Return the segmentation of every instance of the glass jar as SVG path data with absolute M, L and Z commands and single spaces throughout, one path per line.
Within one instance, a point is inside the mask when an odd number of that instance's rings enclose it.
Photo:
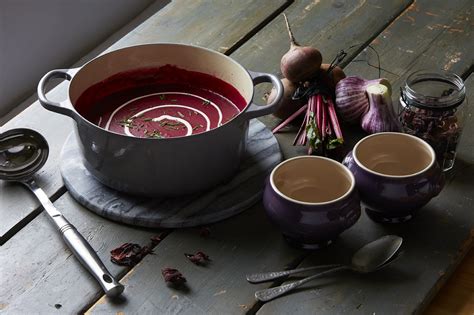
M 441 168 L 446 171 L 453 167 L 456 155 L 456 150 L 460 137 L 465 116 L 463 103 L 465 102 L 465 88 L 463 80 L 456 74 L 449 72 L 438 72 L 423 70 L 410 74 L 404 83 L 401 88 L 401 93 L 399 111 L 399 118 L 404 132 L 421 138 L 428 142 L 433 148 L 436 154 L 437 160 Z

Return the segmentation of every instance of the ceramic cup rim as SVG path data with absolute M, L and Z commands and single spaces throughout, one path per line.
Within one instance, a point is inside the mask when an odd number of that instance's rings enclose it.
M 270 174 L 270 184 L 273 190 L 281 197 L 293 203 L 309 206 L 316 206 L 333 204 L 347 197 L 354 191 L 355 187 L 355 178 L 351 171 L 343 164 L 329 158 L 318 156 L 297 156 L 299 157 L 294 157 L 281 162 L 274 168 Z M 350 187 L 343 195 L 331 200 L 326 201 L 322 202 L 307 202 L 298 200 L 290 197 L 282 193 L 276 186 L 274 182 L 274 176 L 276 171 L 284 165 L 290 162 L 299 159 L 314 159 L 323 160 L 334 164 L 339 167 L 347 174 L 350 179 Z
M 357 142 L 352 151 L 354 160 L 359 167 L 368 172 L 375 175 L 388 178 L 392 178 L 397 179 L 414 177 L 418 175 L 422 174 L 432 167 L 436 161 L 436 156 L 434 150 L 427 142 L 422 139 L 412 135 L 404 133 L 398 132 L 381 132 L 366 136 Z M 419 171 L 411 174 L 403 175 L 391 175 L 378 172 L 370 169 L 360 162 L 358 158 L 356 153 L 358 148 L 361 144 L 369 139 L 375 137 L 384 136 L 386 135 L 395 135 L 401 137 L 405 137 L 413 139 L 419 143 L 429 151 L 431 160 L 429 164 L 426 167 Z

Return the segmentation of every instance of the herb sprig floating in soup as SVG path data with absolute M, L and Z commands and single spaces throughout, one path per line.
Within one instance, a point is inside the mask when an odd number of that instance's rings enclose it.
M 92 86 L 82 93 L 77 102 L 76 108 L 83 117 L 102 128 L 117 133 L 133 137 L 160 139 L 187 136 L 208 131 L 223 125 L 239 114 L 246 107 L 246 101 L 233 86 L 211 75 L 182 69 L 171 65 L 166 65 L 158 68 L 147 68 L 119 73 L 104 80 Z

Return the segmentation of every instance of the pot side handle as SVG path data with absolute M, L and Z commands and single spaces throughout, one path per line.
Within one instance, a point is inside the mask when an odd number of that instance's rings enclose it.
M 253 81 L 254 86 L 265 82 L 272 83 L 274 88 L 276 89 L 276 96 L 273 101 L 269 104 L 265 105 L 257 105 L 252 101 L 245 112 L 242 115 L 243 118 L 248 119 L 254 118 L 266 115 L 274 112 L 278 107 L 283 96 L 283 86 L 280 80 L 276 76 L 271 74 L 248 71 Z
M 61 102 L 56 102 L 49 100 L 46 96 L 45 91 L 47 83 L 52 79 L 61 78 L 70 81 L 79 69 L 78 67 L 74 69 L 57 69 L 50 71 L 43 76 L 39 82 L 37 88 L 37 92 L 39 101 L 44 108 L 51 111 L 69 116 L 75 119 L 76 114 L 72 108 L 72 106 L 68 100 Z

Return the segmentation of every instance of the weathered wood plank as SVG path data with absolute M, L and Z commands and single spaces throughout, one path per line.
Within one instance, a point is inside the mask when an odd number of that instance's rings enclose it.
M 317 47 L 323 55 L 323 62 L 330 63 L 340 49 L 347 49 L 352 45 L 368 43 L 375 37 L 413 1 L 355 1 L 304 1 L 296 2 L 285 11 L 291 24 L 295 36 L 301 45 Z M 249 69 L 274 73 L 280 73 L 280 58 L 289 50 L 289 41 L 283 18 L 279 16 L 231 55 Z M 291 146 L 296 130 L 292 132 L 283 132 L 276 135 L 281 145 L 284 156 L 289 157 L 297 155 L 306 154 L 307 148 Z M 269 126 L 274 126 L 280 121 L 271 115 L 261 119 Z M 357 49 L 349 49 L 346 62 L 355 57 L 358 51 Z M 261 98 L 264 90 L 260 89 L 256 97 Z
M 46 214 L 42 213 L 10 239 L 0 250 L 0 273 L 1 277 L 0 296 L 0 312 L 11 314 L 51 314 L 59 310 L 63 314 L 78 314 L 87 302 L 97 298 L 101 295 L 101 289 L 95 280 L 72 254 L 65 244 L 56 228 L 49 220 Z M 143 245 L 149 243 L 149 237 L 157 233 L 157 230 L 146 230 L 111 222 L 96 215 L 79 205 L 69 195 L 63 195 L 54 205 L 69 219 L 89 242 L 112 274 L 122 276 L 127 272 L 128 268 L 115 265 L 110 262 L 110 250 L 126 242 L 138 243 Z
M 417 1 L 381 34 L 370 43 L 376 49 L 380 57 L 382 69 L 382 76 L 387 78 L 393 83 L 393 91 L 399 91 L 399 87 L 410 73 L 422 69 L 435 69 L 452 71 L 460 75 L 468 75 L 468 71 L 474 65 L 474 23 L 473 19 L 474 5 L 473 1 Z M 370 60 L 371 64 L 377 64 L 377 58 L 371 50 L 366 50 L 355 58 L 363 62 L 353 62 L 345 68 L 346 74 L 359 75 L 369 78 L 374 78 L 378 76 L 378 69 L 371 67 L 361 60 Z
M 348 261 L 352 253 L 366 242 L 385 234 L 397 234 L 404 238 L 404 255 L 390 268 L 367 276 L 359 275 L 341 274 L 330 278 L 317 280 L 304 286 L 296 292 L 264 304 L 257 314 L 294 313 L 307 314 L 317 309 L 323 314 L 347 313 L 364 314 L 406 314 L 422 312 L 439 289 L 454 270 L 472 245 L 474 220 L 474 201 L 472 197 L 474 172 L 474 104 L 469 104 L 470 114 L 467 120 L 463 136 L 459 145 L 458 156 L 453 170 L 448 175 L 449 180 L 442 193 L 421 210 L 418 217 L 407 223 L 393 226 L 377 224 L 369 220 L 365 214 L 355 226 L 344 234 L 331 250 L 337 250 L 337 253 L 325 252 L 316 253 L 305 259 L 301 266 L 309 266 L 323 262 L 327 263 L 327 256 L 334 257 L 333 263 L 338 262 L 337 257 L 343 254 L 344 260 Z M 474 75 L 466 82 L 469 98 L 474 98 Z
M 455 273 L 451 276 L 447 282 L 438 293 L 426 310 L 425 315 L 442 315 L 446 314 L 469 315 L 473 313 L 474 307 L 474 248 L 471 248 L 470 252 L 466 255 L 461 264 L 456 269 Z
M 245 274 L 271 268 L 282 268 L 293 259 L 297 259 L 304 253 L 290 248 L 280 239 L 278 231 L 267 221 L 260 204 L 233 218 L 211 226 L 211 235 L 207 238 L 200 237 L 198 229 L 184 229 L 176 230 L 167 237 L 155 249 L 156 255 L 147 256 L 143 261 L 120 281 L 127 286 L 127 303 L 112 303 L 104 296 L 88 310 L 88 314 L 119 313 L 144 314 L 148 313 L 165 314 L 238 314 L 247 312 L 254 303 L 253 290 L 257 288 L 264 288 L 266 284 L 255 286 L 248 284 L 245 279 Z M 161 269 L 166 267 L 178 268 L 187 279 L 188 290 L 180 291 L 168 287 L 162 278 Z M 212 260 L 208 266 L 196 266 L 185 258 L 184 253 L 194 253 L 200 250 L 209 255 Z
M 220 1 L 187 1 L 181 0 L 171 2 L 161 10 L 154 14 L 124 37 L 109 47 L 110 43 L 100 46 L 76 64 L 77 67 L 101 52 L 138 44 L 171 41 L 205 46 L 224 52 L 244 38 L 275 12 L 285 5 L 285 0 L 272 1 L 268 0 L 255 1 L 251 0 L 226 2 Z M 71 119 L 45 110 L 36 102 L 27 109 L 1 128 L 0 132 L 19 127 L 26 127 L 34 129 L 44 135 L 50 145 L 50 154 L 49 161 L 42 170 L 41 182 L 44 182 L 44 187 L 49 196 L 60 190 L 63 186 L 57 165 L 60 150 L 67 136 L 74 127 Z M 19 186 L 11 186 L 1 181 L 0 186 L 0 208 L 2 219 L 0 223 L 0 244 L 2 244 L 36 213 L 40 211 L 38 204 L 29 193 Z M 52 90 L 48 96 L 52 99 L 65 99 L 67 83 L 62 83 Z M 145 12 L 142 17 L 147 17 L 150 12 Z
M 374 1 L 350 0 L 348 1 L 298 1 L 285 10 L 295 37 L 300 45 L 317 47 L 323 55 L 323 62 L 330 63 L 340 49 L 346 49 L 353 45 L 367 43 L 376 36 L 413 1 Z M 282 17 L 277 17 L 231 55 L 249 69 L 253 68 L 263 71 L 280 74 L 280 58 L 289 50 L 289 43 L 288 34 Z M 358 50 L 350 50 L 347 58 L 354 57 Z
M 123 38 L 124 42 L 130 40 L 135 44 L 159 42 L 172 42 L 198 45 L 225 53 L 239 43 L 250 33 L 277 13 L 291 1 L 283 0 L 272 1 L 264 0 L 253 1 L 249 0 L 237 1 L 175 0 L 155 15 L 152 23 L 144 23 Z
M 302 252 L 290 250 L 281 237 L 278 231 L 267 222 L 261 204 L 239 216 L 214 225 L 212 235 L 216 238 L 209 242 L 196 239 L 196 235 L 186 231 L 175 231 L 161 243 L 157 249 L 157 255 L 147 257 L 141 265 L 134 269 L 133 273 L 125 277 L 124 282 L 133 288 L 126 304 L 112 304 L 102 297 L 88 312 L 93 313 L 111 313 L 115 312 L 134 313 L 144 313 L 152 311 L 163 313 L 169 312 L 198 313 L 245 313 L 251 307 L 255 307 L 254 291 L 269 285 L 265 284 L 254 286 L 245 282 L 245 273 L 284 268 L 288 264 L 299 260 Z M 355 40 L 366 41 L 377 34 L 395 13 L 383 10 L 384 16 L 378 7 L 373 5 L 363 5 L 351 3 L 346 6 L 340 14 L 349 20 L 347 16 L 352 14 L 354 19 L 373 16 L 376 12 L 383 15 L 373 20 L 372 32 L 359 28 L 360 35 L 354 29 L 354 24 L 348 23 L 330 33 L 337 37 L 356 36 Z M 267 56 L 255 52 L 251 46 L 246 52 L 245 58 L 251 65 L 250 69 L 276 72 L 279 65 L 279 52 L 275 52 L 279 45 L 289 48 L 286 39 L 275 44 L 271 39 L 258 33 L 255 37 L 261 39 L 263 45 L 268 40 L 277 46 L 267 46 Z M 188 278 L 190 291 L 185 293 L 172 291 L 165 286 L 159 273 L 168 263 L 182 271 Z M 335 9 L 331 6 L 314 7 L 310 1 L 295 3 L 286 10 L 296 17 L 306 8 L 302 23 L 308 23 L 323 18 Z M 215 261 L 207 268 L 197 268 L 180 257 L 187 250 L 198 250 L 201 249 L 212 257 L 216 256 Z M 404 2 L 394 6 L 387 6 L 397 12 L 401 12 L 408 2 Z M 333 51 L 338 51 L 338 47 L 332 42 L 325 44 Z M 308 42 L 301 35 L 301 42 Z M 287 145 L 287 142 L 280 141 L 280 145 Z M 243 53 L 238 51 L 235 53 L 242 57 Z M 286 36 L 285 32 L 280 36 Z M 251 42 L 256 41 L 252 37 Z M 151 296 L 148 292 L 154 292 Z M 294 6 L 300 9 L 295 10 Z

